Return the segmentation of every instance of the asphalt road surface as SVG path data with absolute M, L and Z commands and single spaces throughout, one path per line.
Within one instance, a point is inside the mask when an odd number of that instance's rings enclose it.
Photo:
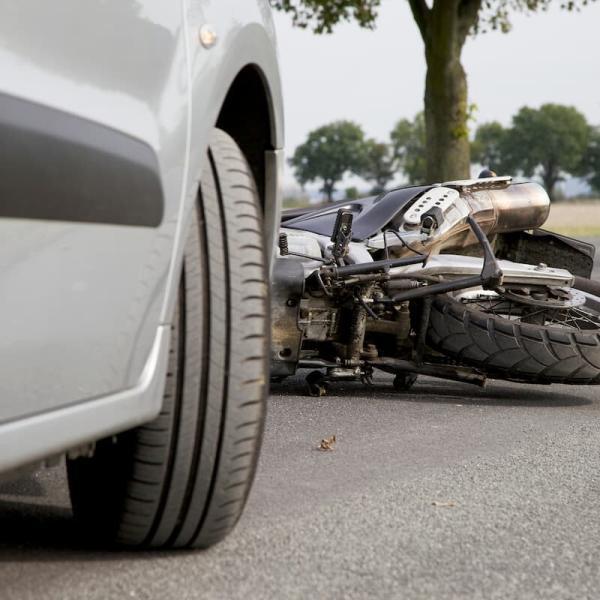
M 327 398 L 304 397 L 301 377 L 273 388 L 259 472 L 247 508 L 235 532 L 224 542 L 207 552 L 134 553 L 97 551 L 80 540 L 71 520 L 63 469 L 57 467 L 12 484 L 0 484 L 0 599 L 219 599 L 458 598 L 571 599 L 600 598 L 600 389 L 558 386 L 525 386 L 493 382 L 485 389 L 423 378 L 409 394 L 394 394 L 389 377 L 382 377 L 372 389 L 349 383 L 336 385 Z M 337 441 L 332 451 L 318 451 L 319 440 L 335 434 Z
M 113 553 L 90 549 L 78 537 L 71 521 L 62 468 L 53 469 L 14 484 L 2 484 L 0 506 L 0 595 L 1 599 L 214 598 L 230 599 L 305 598 L 600 598 L 600 393 L 593 388 L 531 387 L 493 383 L 485 390 L 460 384 L 424 379 L 409 394 L 397 395 L 384 378 L 369 390 L 354 384 L 339 385 L 324 399 L 302 397 L 302 381 L 298 379 L 273 391 L 259 472 L 246 511 L 233 536 L 207 552 Z M 332 451 L 316 450 L 321 438 L 335 434 L 338 439 Z

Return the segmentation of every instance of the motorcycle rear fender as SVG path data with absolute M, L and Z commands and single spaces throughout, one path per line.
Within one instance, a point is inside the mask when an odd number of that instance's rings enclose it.
M 536 264 L 543 263 L 553 266 L 559 266 L 567 269 L 576 276 L 590 278 L 593 268 L 596 249 L 593 244 L 588 243 L 541 229 L 535 229 L 532 233 L 524 231 L 499 235 L 496 242 L 496 253 L 498 257 L 516 262 L 527 262 Z

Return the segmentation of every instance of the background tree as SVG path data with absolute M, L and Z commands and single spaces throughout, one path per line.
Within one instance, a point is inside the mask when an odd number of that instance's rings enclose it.
M 600 127 L 594 127 L 590 129 L 588 146 L 582 159 L 580 172 L 585 175 L 589 184 L 595 192 L 600 193 Z
M 350 186 L 345 189 L 345 200 L 355 200 L 359 198 L 360 194 L 358 190 L 355 186 Z
M 506 32 L 510 30 L 510 14 L 514 11 L 533 12 L 546 9 L 553 3 L 571 11 L 595 0 L 429 0 L 408 0 L 415 21 L 423 39 L 427 66 L 425 90 L 426 154 L 426 176 L 429 181 L 442 181 L 468 177 L 470 173 L 470 152 L 468 134 L 469 111 L 466 74 L 461 63 L 461 54 L 468 34 L 491 28 Z M 301 27 L 311 26 L 316 33 L 329 33 L 338 22 L 355 19 L 362 27 L 374 28 L 381 0 L 271 0 L 274 7 L 291 14 L 295 24 Z
M 310 132 L 305 143 L 297 147 L 289 163 L 294 168 L 296 178 L 302 186 L 311 181 L 322 181 L 321 189 L 329 202 L 333 201 L 333 196 L 336 184 L 341 181 L 346 173 L 360 174 L 365 165 L 366 144 L 362 127 L 350 121 L 338 121 L 320 127 Z
M 471 146 L 471 157 L 474 162 L 478 163 L 482 166 L 490 169 L 501 175 L 509 174 L 505 162 L 507 150 L 507 130 L 498 122 L 494 121 L 489 123 L 484 123 L 477 128 L 475 136 Z
M 588 147 L 590 128 L 584 116 L 574 107 L 552 104 L 546 104 L 537 109 L 522 107 L 512 120 L 512 125 L 507 133 L 504 163 L 507 169 L 522 172 L 527 178 L 539 173 L 548 194 L 552 197 L 557 183 L 564 179 L 565 174 L 577 175 L 582 173 L 582 160 Z
M 394 177 L 396 172 L 395 158 L 390 145 L 370 139 L 366 141 L 365 148 L 365 162 L 360 174 L 364 179 L 374 183 L 371 193 L 376 194 L 383 192 Z
M 398 167 L 401 169 L 410 184 L 420 184 L 425 183 L 427 178 L 426 171 L 426 145 L 425 122 L 424 113 L 420 111 L 413 120 L 401 119 L 395 126 L 390 135 L 394 154 L 397 160 Z

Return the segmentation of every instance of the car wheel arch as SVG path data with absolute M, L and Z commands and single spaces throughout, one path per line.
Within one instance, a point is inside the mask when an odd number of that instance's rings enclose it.
M 264 209 L 266 193 L 266 163 L 265 152 L 272 150 L 276 147 L 277 134 L 277 126 L 272 95 L 266 78 L 260 67 L 255 64 L 248 64 L 239 71 L 230 85 L 223 102 L 216 122 L 216 126 L 229 134 L 239 146 L 250 164 Z

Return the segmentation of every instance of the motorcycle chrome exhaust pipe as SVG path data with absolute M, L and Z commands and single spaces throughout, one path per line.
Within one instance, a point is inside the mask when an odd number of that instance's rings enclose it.
M 550 210 L 550 199 L 543 187 L 536 183 L 528 182 L 513 184 L 503 189 L 493 189 L 476 191 L 469 193 L 465 197 L 474 210 L 474 216 L 483 226 L 485 222 L 488 235 L 540 228 L 547 220 Z

